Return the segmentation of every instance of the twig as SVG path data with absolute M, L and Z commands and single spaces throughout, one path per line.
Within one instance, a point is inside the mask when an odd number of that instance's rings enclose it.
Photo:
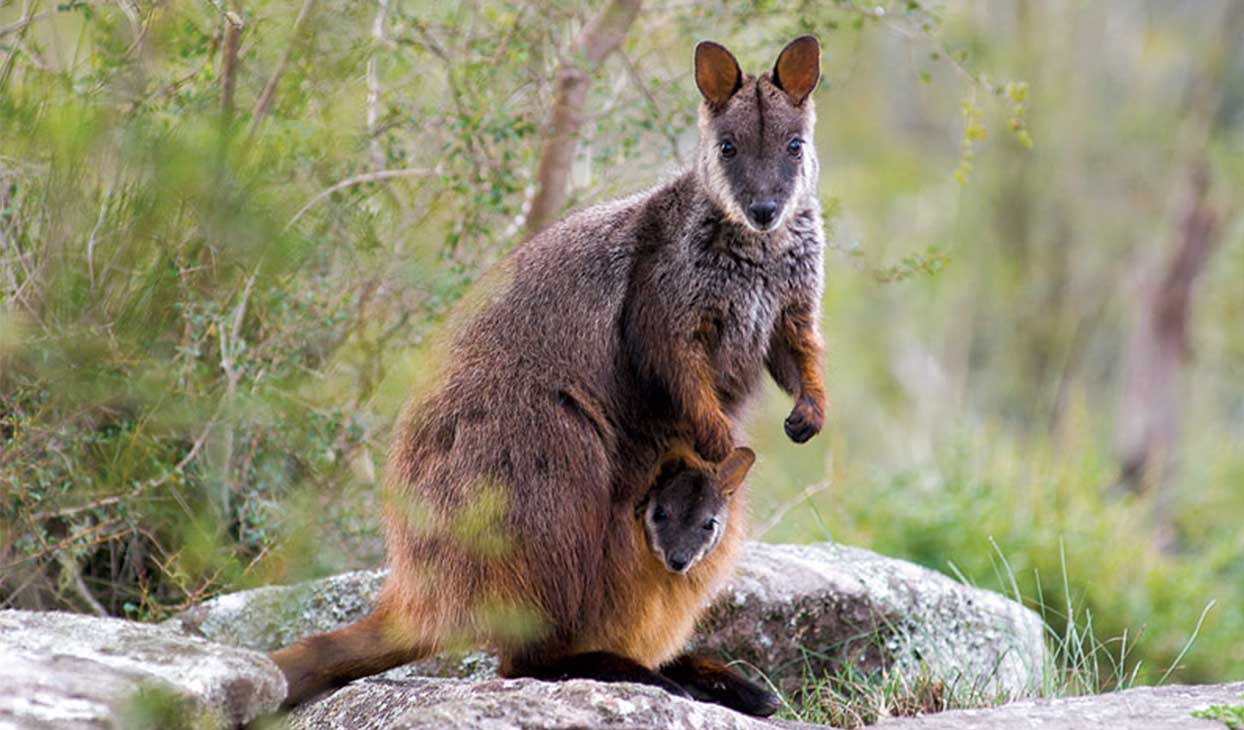
M 92 594 L 83 579 L 80 569 L 75 560 L 62 552 L 58 557 L 63 569 L 68 572 L 71 578 L 69 585 L 95 615 L 102 617 L 107 617 L 109 613 Z
M 174 467 L 172 471 L 157 478 L 151 478 L 130 493 L 102 498 L 85 504 L 54 511 L 36 512 L 29 519 L 34 522 L 55 518 L 65 518 L 85 511 L 113 505 L 127 499 L 131 499 L 152 488 L 160 486 L 167 482 L 173 474 L 182 472 L 197 455 L 201 449 L 215 424 L 220 412 L 219 406 L 217 412 L 212 416 L 188 452 Z
M 248 137 L 254 136 L 270 109 L 275 94 L 275 90 L 289 62 L 293 48 L 314 5 L 316 0 L 304 0 L 291 32 L 291 37 L 257 102 L 252 117 Z
M 10 33 L 17 33 L 13 43 L 14 47 L 9 51 L 0 70 L 0 90 L 5 89 L 15 64 L 17 53 L 16 47 L 21 41 L 26 31 L 35 18 L 35 12 L 40 0 L 26 0 L 23 10 L 23 17 L 19 22 L 6 28 L 0 35 L 6 35 Z
M 618 53 L 623 62 L 625 68 L 633 83 L 640 91 L 654 118 L 660 118 L 661 114 L 660 106 L 651 92 L 629 55 L 623 49 L 619 49 Z M 679 150 L 677 133 L 672 129 L 667 128 L 664 134 L 670 146 L 671 152 L 678 166 L 682 168 L 683 160 Z
M 287 223 L 284 230 L 287 230 L 311 208 L 333 193 L 355 185 L 398 177 L 413 177 L 431 174 L 433 170 L 426 168 L 405 168 L 394 170 L 383 170 L 357 175 L 343 180 L 322 191 L 311 198 Z
M 796 497 L 780 506 L 769 518 L 759 530 L 755 531 L 753 539 L 759 539 L 782 521 L 789 512 L 815 495 L 830 490 L 832 483 L 827 481 L 809 485 Z
M 99 213 L 96 223 L 91 232 L 87 244 L 87 255 L 88 271 L 90 288 L 94 289 L 95 283 L 94 252 L 98 234 L 106 216 L 106 213 L 112 192 L 110 187 L 105 193 L 103 202 L 101 204 Z
M 222 331 L 219 338 L 221 357 L 221 365 L 226 375 L 227 396 L 231 396 L 235 393 L 237 383 L 241 375 L 236 371 L 234 358 L 237 354 L 241 332 L 241 328 L 250 296 L 260 267 L 256 266 L 255 270 L 247 280 L 239 302 L 235 308 L 231 327 L 227 335 Z

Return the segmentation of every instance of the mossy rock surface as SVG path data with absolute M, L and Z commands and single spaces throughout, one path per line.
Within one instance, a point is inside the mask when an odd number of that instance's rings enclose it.
M 286 694 L 285 681 L 278 668 L 265 656 L 254 651 L 214 643 L 149 624 L 57 612 L 7 611 L 0 611 L 0 705 L 0 727 L 62 729 L 152 727 L 183 728 L 233 728 L 275 709 Z
M 784 689 L 793 690 L 803 682 L 806 672 L 817 674 L 833 671 L 847 662 L 864 671 L 884 669 L 938 679 L 948 687 L 1000 697 L 1031 697 L 1039 687 L 1046 658 L 1041 617 L 1000 594 L 964 585 L 928 569 L 861 549 L 837 544 L 787 545 L 748 543 L 735 574 L 714 597 L 692 644 L 696 648 L 750 664 Z M 169 624 L 194 635 L 238 646 L 267 651 L 288 644 L 299 637 L 345 625 L 369 612 L 385 576 L 383 571 L 358 571 L 290 586 L 268 587 L 218 597 L 169 620 Z M 389 673 L 388 678 L 419 676 L 489 678 L 496 663 L 484 654 L 464 657 L 440 657 Z

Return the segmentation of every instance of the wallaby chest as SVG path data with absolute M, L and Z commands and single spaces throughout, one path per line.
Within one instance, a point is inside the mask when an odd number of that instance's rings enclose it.
M 695 253 L 693 264 L 698 272 L 695 278 L 701 289 L 692 299 L 696 302 L 692 314 L 712 361 L 717 390 L 725 405 L 730 406 L 743 399 L 755 386 L 762 372 L 773 334 L 785 310 L 795 302 L 806 300 L 809 292 L 820 293 L 822 247 L 818 238 L 799 235 L 793 230 L 788 239 L 769 246 L 751 245 L 733 238 L 727 233 Z

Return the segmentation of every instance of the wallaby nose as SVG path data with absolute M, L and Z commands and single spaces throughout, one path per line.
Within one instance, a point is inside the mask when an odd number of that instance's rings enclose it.
M 687 558 L 679 556 L 670 556 L 668 563 L 668 567 L 675 572 L 681 572 L 686 569 L 689 562 Z
M 764 201 L 751 204 L 748 208 L 748 212 L 749 216 L 755 224 L 761 227 L 768 226 L 773 220 L 777 211 L 777 206 L 775 202 L 771 201 Z

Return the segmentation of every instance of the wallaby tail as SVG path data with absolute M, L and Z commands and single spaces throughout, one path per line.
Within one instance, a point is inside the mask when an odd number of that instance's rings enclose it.
M 382 604 L 374 612 L 354 623 L 340 629 L 307 637 L 270 655 L 286 677 L 288 692 L 282 707 L 291 708 L 327 690 L 336 688 L 356 679 L 376 674 L 431 655 L 435 650 L 434 645 L 413 634 L 394 613 Z

